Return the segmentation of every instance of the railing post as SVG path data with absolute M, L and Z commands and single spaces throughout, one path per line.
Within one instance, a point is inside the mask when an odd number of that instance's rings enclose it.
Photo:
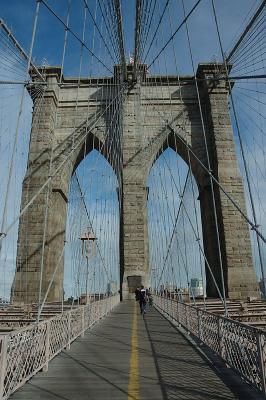
M 202 339 L 202 315 L 201 310 L 197 309 L 197 313 L 198 327 L 198 336 L 201 341 Z
M 180 301 L 176 300 L 177 308 L 177 320 L 178 324 L 180 324 L 179 313 L 179 302 Z
M 172 315 L 170 315 L 173 321 L 174 318 L 173 317 L 174 314 L 173 311 L 173 301 L 172 297 L 170 301 L 171 307 L 170 306 L 171 314 Z
M 94 301 L 93 306 L 93 318 L 92 320 L 94 325 L 96 323 L 97 319 L 97 306 L 98 308 L 97 303 L 98 302 Z
M 48 371 L 48 367 L 50 352 L 50 323 L 52 323 L 48 320 L 46 324 L 47 324 L 46 332 L 45 349 L 45 364 L 43 368 L 43 372 L 47 372 Z
M 265 395 L 266 394 L 266 390 L 265 373 L 265 369 L 263 353 L 262 334 L 259 332 L 257 332 L 256 336 L 258 352 L 258 362 L 260 370 L 260 377 L 262 384 L 262 391 Z
M 190 333 L 191 321 L 191 306 L 189 305 L 187 306 L 188 310 L 188 312 L 187 316 L 188 314 L 187 323 L 187 328 Z
M 108 315 L 112 309 L 112 294 L 110 294 L 107 298 L 106 302 L 107 304 L 107 311 L 106 315 Z
M 104 301 L 102 298 L 100 305 L 100 320 L 104 315 L 104 311 L 103 313 L 104 307 Z
M 87 327 L 89 330 L 91 325 L 92 309 L 92 304 L 90 303 L 88 307 L 89 307 L 87 313 L 88 316 L 87 321 Z
M 5 391 L 4 383 L 6 374 L 7 358 L 8 340 L 8 335 L 3 335 L 2 339 L 1 340 L 1 345 L 0 364 L 0 399 L 2 399 L 4 397 Z
M 100 300 L 100 320 L 102 318 L 104 314 L 103 309 L 104 311 L 104 298 Z
M 95 314 L 96 316 L 96 304 L 95 300 L 92 304 L 92 314 L 91 325 L 92 325 L 94 324 L 96 319 Z
M 82 318 L 81 325 L 81 337 L 84 337 L 85 331 L 85 307 L 82 307 L 82 311 L 81 320 Z
M 87 303 L 84 308 L 84 327 L 86 331 L 88 328 L 88 307 L 89 307 Z
M 104 308 L 103 314 L 105 317 L 108 313 L 108 299 L 107 295 L 105 295 L 103 305 L 103 310 Z
M 71 336 L 71 311 L 69 311 L 68 316 L 68 321 L 67 336 L 68 337 L 66 349 L 69 350 L 70 350 Z
M 108 313 L 109 298 L 106 294 L 106 296 L 104 302 L 104 315 L 105 317 Z
M 221 327 L 222 323 L 222 319 L 218 317 L 218 336 L 219 350 L 219 354 L 222 359 L 223 357 L 223 341 L 222 326 Z
M 97 305 L 97 321 L 95 322 L 98 322 L 100 318 L 99 315 L 100 317 L 100 301 L 98 298 Z
M 186 325 L 187 330 L 188 328 L 188 317 L 187 306 L 188 305 L 184 304 L 185 310 Z

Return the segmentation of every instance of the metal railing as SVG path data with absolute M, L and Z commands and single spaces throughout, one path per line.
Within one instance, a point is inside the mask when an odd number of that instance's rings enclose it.
M 166 314 L 194 335 L 221 357 L 232 369 L 253 386 L 265 394 L 266 390 L 265 375 L 266 377 L 266 332 L 231 319 L 213 314 L 191 305 L 180 302 L 175 299 L 154 295 L 154 303 L 158 310 Z
M 120 301 L 119 295 L 108 297 L 85 306 L 81 306 L 72 310 L 66 311 L 59 315 L 43 321 L 0 336 L 0 400 L 6 400 L 15 391 L 40 370 L 47 370 L 49 361 L 52 359 L 65 348 L 69 348 L 71 343 L 94 324 L 109 313 Z

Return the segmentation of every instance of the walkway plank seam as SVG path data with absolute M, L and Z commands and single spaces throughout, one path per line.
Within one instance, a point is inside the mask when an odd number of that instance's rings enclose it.
M 72 345 L 70 351 L 64 351 L 60 354 L 50 363 L 48 372 L 38 374 L 34 377 L 22 388 L 10 397 L 14 400 L 128 400 L 168 400 L 172 399 L 193 400 L 208 400 L 259 399 L 264 397 L 252 397 L 258 394 L 243 384 L 242 392 L 234 386 L 224 371 L 220 373 L 221 365 L 215 370 L 208 360 L 162 315 L 153 308 L 143 318 L 138 313 L 137 320 L 138 383 L 139 392 L 136 396 L 128 394 L 128 387 L 130 371 L 130 359 L 132 348 L 131 338 L 134 302 L 123 302 L 114 311 L 91 330 L 86 332 L 84 337 L 77 339 Z M 243 397 L 246 388 L 247 397 Z

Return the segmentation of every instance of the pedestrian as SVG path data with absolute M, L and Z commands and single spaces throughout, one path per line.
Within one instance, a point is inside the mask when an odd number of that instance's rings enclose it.
M 147 291 L 142 284 L 139 294 L 139 297 L 140 311 L 142 315 L 146 313 L 146 309 L 147 295 Z
M 140 295 L 140 289 L 138 286 L 135 291 L 135 300 L 138 301 L 139 301 Z

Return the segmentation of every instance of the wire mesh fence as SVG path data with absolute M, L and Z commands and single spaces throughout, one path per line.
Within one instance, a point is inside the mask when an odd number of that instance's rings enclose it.
M 165 296 L 154 295 L 154 303 L 158 310 L 166 314 L 175 321 L 194 335 L 216 353 L 236 372 L 246 381 L 259 390 L 266 394 L 265 370 L 266 368 L 266 332 L 231 319 L 219 316 L 203 310 L 191 305 L 179 302 L 175 299 L 164 297 Z
M 20 329 L 5 335 L 0 335 L 0 398 L 4 400 L 9 398 L 12 393 L 23 385 L 28 380 L 39 371 L 48 369 L 48 363 L 59 353 L 65 348 L 69 348 L 71 343 L 79 336 L 84 334 L 84 332 L 105 316 L 119 303 L 120 299 L 119 295 L 114 295 L 71 310 L 65 311 L 60 315 Z

